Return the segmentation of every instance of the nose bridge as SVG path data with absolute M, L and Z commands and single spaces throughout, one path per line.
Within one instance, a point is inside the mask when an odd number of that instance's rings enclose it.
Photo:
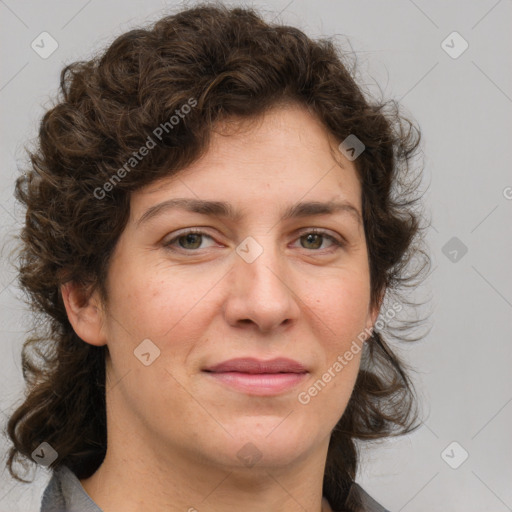
M 260 236 L 257 241 L 254 237 L 249 237 L 238 246 L 237 252 L 241 261 L 237 261 L 237 269 L 240 277 L 243 281 L 247 280 L 252 290 L 258 295 L 267 296 L 267 299 L 272 299 L 276 300 L 288 296 L 290 290 L 285 286 L 286 278 L 286 271 L 282 253 L 281 255 L 272 235 Z
M 234 268 L 234 281 L 231 295 L 230 306 L 231 321 L 237 321 L 250 319 L 262 329 L 270 329 L 279 325 L 284 321 L 297 315 L 298 309 L 289 281 L 289 273 L 284 256 L 275 242 L 274 237 L 270 235 L 256 238 L 248 237 L 237 247 Z

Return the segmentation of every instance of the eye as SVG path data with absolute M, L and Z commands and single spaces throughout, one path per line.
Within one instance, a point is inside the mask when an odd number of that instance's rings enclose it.
M 332 243 L 331 247 L 334 245 L 336 249 L 344 246 L 344 243 L 340 240 L 324 231 L 316 229 L 314 229 L 302 234 L 299 238 L 299 240 L 305 239 L 307 244 L 311 247 L 303 247 L 307 249 L 315 250 L 319 249 L 322 245 L 323 240 L 327 239 Z
M 201 247 L 201 243 L 205 237 L 212 240 L 214 238 L 199 229 L 190 229 L 164 243 L 164 247 L 172 251 L 177 252 L 181 250 L 188 252 L 194 252 L 200 249 L 204 249 L 207 247 Z M 327 240 L 331 242 L 330 248 L 334 246 L 334 251 L 344 246 L 344 242 L 322 230 L 316 229 L 312 229 L 301 234 L 297 240 L 305 240 L 305 244 L 310 246 L 308 247 L 301 243 L 303 248 L 314 251 L 318 251 L 322 246 L 324 241 Z
M 165 243 L 163 245 L 171 250 L 176 250 L 171 247 L 174 246 L 176 242 L 180 242 L 179 245 L 181 249 L 190 250 L 195 250 L 201 248 L 201 242 L 203 237 L 209 238 L 213 240 L 213 238 L 202 231 L 195 229 L 189 229 L 188 231 L 184 232 Z

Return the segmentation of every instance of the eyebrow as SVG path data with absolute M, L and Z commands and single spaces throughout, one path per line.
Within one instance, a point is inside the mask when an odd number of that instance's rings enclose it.
M 245 216 L 239 211 L 235 211 L 230 203 L 218 201 L 212 201 L 189 198 L 173 198 L 160 203 L 149 208 L 139 219 L 136 223 L 136 227 L 165 212 L 171 209 L 179 208 L 187 211 L 204 215 L 216 216 L 228 219 L 234 222 L 238 222 Z M 357 208 L 347 201 L 334 201 L 322 202 L 314 201 L 312 202 L 300 202 L 290 206 L 283 212 L 280 220 L 283 221 L 293 218 L 299 218 L 312 216 L 327 215 L 338 213 L 349 213 L 359 224 L 363 224 L 361 215 Z

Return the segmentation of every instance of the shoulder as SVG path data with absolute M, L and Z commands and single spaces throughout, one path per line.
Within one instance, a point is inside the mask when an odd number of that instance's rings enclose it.
M 53 475 L 43 493 L 40 512 L 102 512 L 100 508 L 95 504 L 85 491 L 76 475 L 67 466 L 63 466 L 53 471 Z

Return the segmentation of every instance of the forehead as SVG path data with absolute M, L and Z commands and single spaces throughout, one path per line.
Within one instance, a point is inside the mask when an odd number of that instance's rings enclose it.
M 265 210 L 274 205 L 287 206 L 303 201 L 314 202 L 340 200 L 351 201 L 357 209 L 360 204 L 360 186 L 356 168 L 337 148 L 338 142 L 319 120 L 303 106 L 287 105 L 269 111 L 257 118 L 245 119 L 228 119 L 216 124 L 207 151 L 188 167 L 171 176 L 160 179 L 133 193 L 132 197 L 134 210 L 139 211 L 157 203 L 174 198 L 184 198 L 237 203 L 245 209 L 258 208 Z M 233 211 L 227 211 L 224 204 L 224 213 L 233 215 Z

